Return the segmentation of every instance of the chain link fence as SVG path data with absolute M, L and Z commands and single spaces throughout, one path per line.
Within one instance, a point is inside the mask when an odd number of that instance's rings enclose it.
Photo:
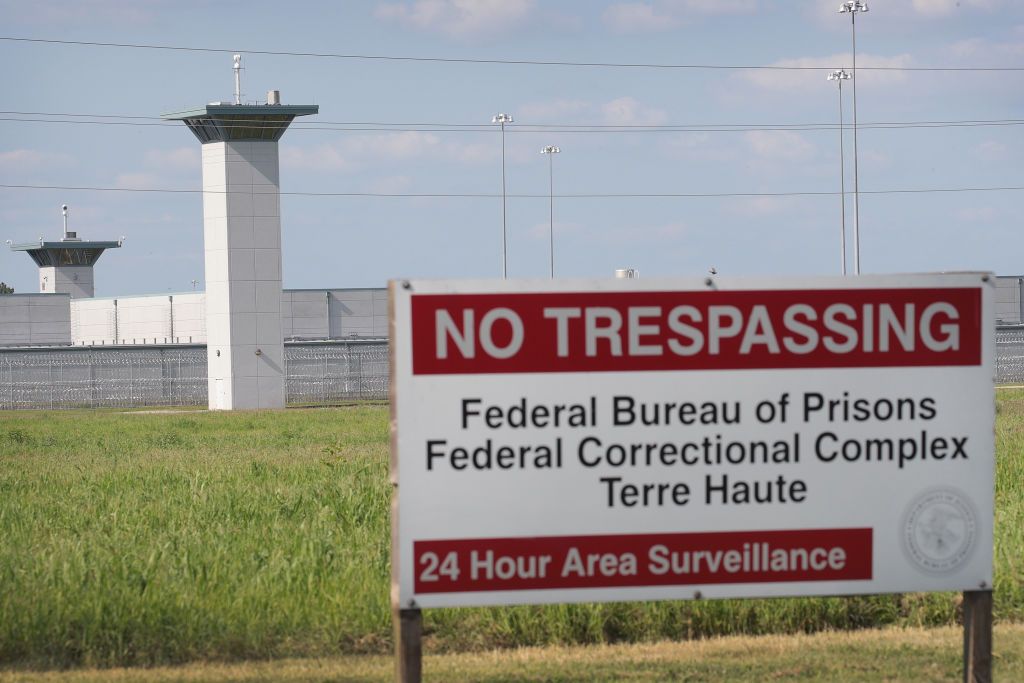
M 1010 328 L 1001 328 L 997 331 L 996 340 L 996 346 L 997 384 L 1003 385 L 1010 384 L 1024 384 L 1024 325 Z
M 207 358 L 205 345 L 176 346 L 74 347 L 19 349 L 0 349 L 0 410 L 27 409 L 114 408 L 207 405 Z M 386 400 L 389 392 L 389 358 L 386 340 L 285 344 L 286 402 L 295 405 L 328 404 L 352 400 Z
M 208 405 L 206 348 L 202 345 L 178 346 L 72 347 L 21 349 L 0 349 L 0 410 L 26 409 L 113 408 Z M 353 340 L 285 344 L 286 400 L 289 405 L 325 405 L 354 400 L 387 400 L 389 391 L 389 353 L 387 340 Z M 1024 384 L 1024 326 L 999 328 L 996 337 L 997 384 Z
M 286 402 L 291 405 L 318 404 L 329 404 L 351 400 L 386 400 L 389 395 L 389 349 L 386 339 L 372 342 L 357 341 L 296 344 L 285 344 L 286 390 Z
M 206 403 L 206 348 L 197 347 L 82 348 L 73 347 L 0 351 L 0 409 L 79 408 L 197 405 Z

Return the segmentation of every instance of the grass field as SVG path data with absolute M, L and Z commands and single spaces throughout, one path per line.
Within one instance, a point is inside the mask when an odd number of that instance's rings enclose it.
M 694 641 L 566 647 L 521 648 L 469 653 L 427 655 L 423 661 L 426 681 L 523 682 L 547 682 L 630 681 L 634 683 L 672 681 L 728 681 L 736 683 L 787 680 L 818 682 L 896 681 L 918 683 L 960 680 L 962 668 L 960 652 L 961 630 L 951 627 L 928 629 L 892 629 L 777 636 L 735 636 Z M 313 659 L 285 659 L 231 663 L 193 663 L 181 666 L 148 668 L 83 669 L 64 672 L 0 672 L 0 683 L 271 683 L 379 682 L 393 680 L 394 659 L 380 655 L 345 655 Z M 1024 624 L 997 625 L 994 635 L 994 680 L 1024 681 Z
M 338 656 L 347 653 L 385 653 L 390 649 L 388 431 L 386 406 L 368 406 L 261 413 L 195 413 L 29 412 L 0 416 L 0 666 L 38 667 L 155 665 L 194 661 Z M 888 625 L 913 627 L 947 625 L 955 621 L 957 594 L 905 595 L 852 598 L 640 603 L 426 611 L 427 651 L 447 652 L 523 646 L 636 642 L 735 634 L 798 633 Z M 998 392 L 995 616 L 1002 622 L 1024 622 L 1024 390 Z

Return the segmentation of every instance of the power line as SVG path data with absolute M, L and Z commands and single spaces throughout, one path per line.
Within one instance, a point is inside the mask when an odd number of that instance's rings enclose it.
M 838 127 L 835 123 L 755 123 L 653 124 L 582 124 L 560 123 L 509 123 L 507 128 L 591 128 L 600 129 L 615 128 L 634 129 L 689 128 L 747 128 Z M 318 121 L 305 124 L 293 124 L 293 128 L 297 125 L 385 126 L 414 127 L 425 126 L 463 128 L 477 128 L 490 131 L 495 131 L 493 124 L 464 123 L 416 122 L 351 121 Z M 162 122 L 168 125 L 177 126 L 177 122 L 168 121 L 161 116 L 152 116 L 117 114 L 97 114 L 69 112 L 11 111 L 0 110 L 1 115 L 32 116 L 146 120 Z M 858 126 L 952 125 L 963 124 L 977 124 L 984 125 L 1024 123 L 1024 119 L 968 119 L 964 120 L 883 121 L 863 123 Z M 262 119 L 250 119 L 240 118 L 232 120 L 238 123 L 265 123 Z
M 793 131 L 798 132 L 829 131 L 838 130 L 839 124 L 822 123 L 818 124 L 764 124 L 760 125 L 714 124 L 644 126 L 634 125 L 540 124 L 522 124 L 507 128 L 508 133 L 530 134 L 547 133 L 588 134 L 640 133 Z M 488 133 L 494 133 L 493 128 L 474 124 L 440 124 L 345 122 L 292 123 L 288 130 L 311 131 L 374 132 Z M 891 122 L 865 123 L 858 126 L 862 130 L 872 129 L 879 130 L 947 128 L 1000 127 L 1024 125 L 1024 120 L 1002 120 Z M 181 128 L 178 121 L 158 122 L 123 120 L 99 120 L 12 117 L 0 117 L 0 122 L 114 126 Z M 249 130 L 279 130 L 282 124 L 260 120 L 233 119 L 231 123 L 222 123 L 218 126 L 224 129 L 243 128 Z M 88 116 L 80 115 L 53 114 L 48 116 Z
M 458 58 L 333 53 L 214 48 L 134 43 L 122 43 L 0 36 L 0 41 L 116 48 L 215 53 L 239 53 L 278 56 L 378 61 L 513 65 L 603 68 L 702 70 L 770 70 L 793 71 L 823 71 L 838 68 L 834 66 L 731 65 L 715 64 L 584 62 L 549 60 Z M 907 67 L 885 66 L 863 67 L 859 70 L 866 71 L 953 72 L 1015 72 L 1024 71 L 1024 67 Z
M 798 191 L 794 192 L 733 192 L 711 193 L 570 193 L 556 194 L 554 198 L 565 199 L 669 198 L 791 197 L 812 196 L 834 196 L 842 193 L 835 191 Z M 333 197 L 414 198 L 444 198 L 493 199 L 502 198 L 502 193 L 401 193 L 280 191 L 282 196 Z M 133 188 L 90 186 L 69 186 L 14 184 L 0 184 L 0 188 L 9 189 L 150 193 L 191 194 L 232 194 L 226 190 L 181 189 L 167 188 Z M 1019 191 L 1024 190 L 1024 186 L 992 186 L 990 187 L 918 188 L 880 190 L 861 190 L 861 194 L 878 195 Z M 529 199 L 548 199 L 550 194 L 510 193 L 506 197 Z

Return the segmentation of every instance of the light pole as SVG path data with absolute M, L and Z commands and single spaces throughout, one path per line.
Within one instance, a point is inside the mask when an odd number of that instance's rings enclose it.
M 550 278 L 554 279 L 554 257 L 553 234 L 553 158 L 554 154 L 560 153 L 560 147 L 548 145 L 541 149 L 539 153 L 548 155 L 549 167 L 549 238 L 550 260 Z
M 499 113 L 492 118 L 492 123 L 500 124 L 501 128 L 502 160 L 502 275 L 503 279 L 507 279 L 507 229 L 506 196 L 505 159 L 505 123 L 513 123 L 513 115 L 505 113 Z
M 846 239 L 845 224 L 845 182 L 844 137 L 843 133 L 844 127 L 842 93 L 842 81 L 851 78 L 850 73 L 841 69 L 830 72 L 826 80 L 834 80 L 838 82 L 839 90 L 839 120 L 840 144 L 841 214 L 841 271 L 843 275 L 847 275 Z
M 855 19 L 857 12 L 869 12 L 867 4 L 861 0 L 848 0 L 840 6 L 839 13 L 849 13 L 851 17 L 852 49 L 853 110 L 854 158 L 854 194 L 855 198 L 854 213 L 854 274 L 859 275 L 861 271 L 860 264 L 859 200 L 859 182 L 857 136 L 858 127 L 857 122 L 857 109 L 856 44 Z

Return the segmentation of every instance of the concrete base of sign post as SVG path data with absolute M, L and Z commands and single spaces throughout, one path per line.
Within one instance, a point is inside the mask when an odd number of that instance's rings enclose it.
M 393 615 L 396 661 L 396 682 L 401 683 L 419 683 L 422 679 L 422 612 L 418 609 L 400 609 Z
M 965 683 L 991 683 L 992 679 L 992 591 L 964 591 L 963 596 L 964 653 L 964 675 L 963 679 Z

